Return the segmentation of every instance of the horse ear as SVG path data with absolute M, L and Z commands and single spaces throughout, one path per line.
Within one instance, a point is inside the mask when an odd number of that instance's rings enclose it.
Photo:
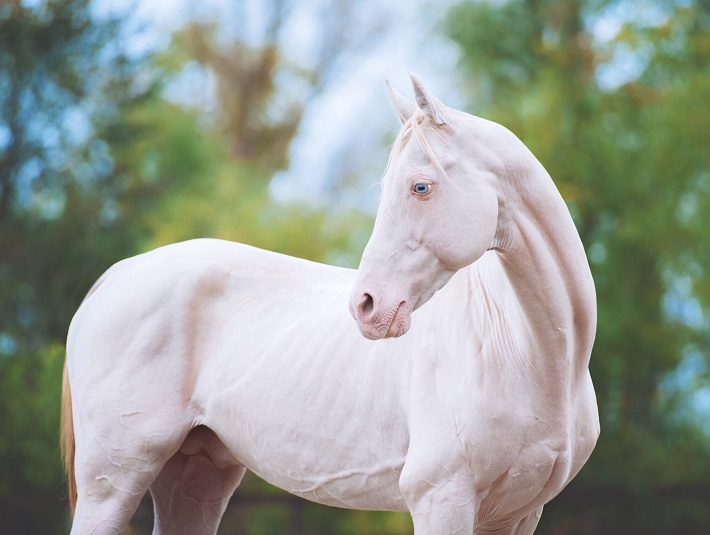
M 411 101 L 393 89 L 387 79 L 385 81 L 400 122 L 404 125 L 414 113 L 416 109 L 416 105 Z
M 421 82 L 414 73 L 410 73 L 410 77 L 412 82 L 416 101 L 419 108 L 437 124 L 440 125 L 446 124 L 448 120 L 445 110 L 446 106 L 442 103 L 433 95 L 426 90 Z

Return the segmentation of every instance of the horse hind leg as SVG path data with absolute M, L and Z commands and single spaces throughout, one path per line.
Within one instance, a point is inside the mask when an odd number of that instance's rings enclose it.
M 71 531 L 71 535 L 118 535 L 127 533 L 129 523 L 141 500 L 147 491 L 164 460 L 159 457 L 145 457 L 139 449 L 124 448 L 116 449 L 117 453 L 107 454 L 103 447 L 93 448 L 89 451 L 83 447 L 77 447 L 76 456 L 76 471 L 77 501 Z
M 198 426 L 191 430 L 179 449 L 167 462 L 150 488 L 154 506 L 155 521 L 153 535 L 211 535 L 215 534 L 230 498 L 244 476 L 246 470 L 229 452 L 214 432 L 204 426 Z
M 92 411 L 86 410 L 73 414 L 74 429 L 79 432 L 75 434 L 74 473 L 76 482 L 77 500 L 71 535 L 116 535 L 124 533 L 141 500 L 165 465 L 183 442 L 190 429 L 189 420 L 168 403 L 158 411 L 126 409 L 120 410 L 100 397 L 85 396 L 81 406 L 100 407 Z

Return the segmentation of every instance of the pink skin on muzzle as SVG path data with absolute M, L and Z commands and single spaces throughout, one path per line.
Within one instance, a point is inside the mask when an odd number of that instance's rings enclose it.
M 443 267 L 434 257 L 427 255 L 426 260 L 420 258 L 413 268 L 408 270 L 396 269 L 396 275 L 373 274 L 367 267 L 382 264 L 366 262 L 362 263 L 350 298 L 349 309 L 363 336 L 372 340 L 401 337 L 409 330 L 411 323 L 411 316 L 414 311 L 428 301 L 434 293 L 445 285 L 456 271 Z
M 409 330 L 411 323 L 411 315 L 413 308 L 407 301 L 394 302 L 388 305 L 373 291 L 357 291 L 357 284 L 350 301 L 350 311 L 357 323 L 362 335 L 371 340 L 377 340 L 385 338 L 395 338 L 403 335 Z

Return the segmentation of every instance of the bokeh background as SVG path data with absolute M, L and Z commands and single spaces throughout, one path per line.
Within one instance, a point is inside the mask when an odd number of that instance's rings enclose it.
M 174 241 L 206 236 L 235 240 L 306 258 L 355 268 L 371 228 L 388 149 L 398 126 L 383 83 L 386 75 L 402 93 L 411 95 L 407 75 L 413 69 L 443 101 L 506 125 L 528 145 L 552 175 L 569 206 L 586 248 L 597 286 L 600 323 L 591 363 L 602 418 L 602 436 L 588 464 L 565 491 L 545 508 L 538 534 L 710 534 L 710 47 L 710 0 L 379 0 L 230 0 L 180 1 L 1 0 L 0 5 L 0 532 L 10 534 L 67 534 L 70 522 L 58 447 L 58 422 L 63 346 L 69 321 L 93 281 L 115 261 Z M 337 510 L 309 504 L 249 476 L 231 502 L 220 534 L 408 534 L 412 530 L 408 515 Z M 150 500 L 146 499 L 134 521 L 136 533 L 150 533 Z

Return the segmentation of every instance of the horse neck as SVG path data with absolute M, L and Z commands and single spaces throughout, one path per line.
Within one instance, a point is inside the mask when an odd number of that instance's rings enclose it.
M 500 200 L 499 226 L 494 246 L 499 256 L 499 265 L 512 290 L 526 331 L 535 347 L 535 359 L 544 359 L 538 363 L 546 372 L 560 371 L 577 377 L 586 372 L 596 327 L 596 300 L 593 282 L 583 246 L 565 203 L 542 165 L 525 149 L 517 166 L 508 173 Z

